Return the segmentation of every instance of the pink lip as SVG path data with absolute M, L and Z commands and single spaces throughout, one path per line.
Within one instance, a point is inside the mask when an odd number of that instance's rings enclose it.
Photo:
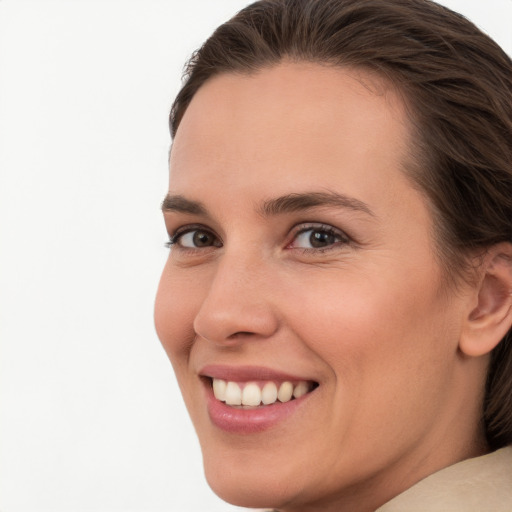
M 271 405 L 254 408 L 240 408 L 229 406 L 215 399 L 209 380 L 203 379 L 206 394 L 208 414 L 212 423 L 223 431 L 234 434 L 251 434 L 261 432 L 271 428 L 282 422 L 301 409 L 312 393 L 307 394 L 298 399 L 294 399 L 286 403 L 277 402 Z M 203 377 L 216 378 L 238 382 L 255 381 L 273 381 L 278 382 L 289 381 L 296 382 L 308 379 L 287 374 L 262 367 L 252 367 L 248 366 L 234 367 L 211 365 L 203 368 L 200 373 Z
M 293 382 L 304 381 L 308 381 L 313 380 L 306 377 L 296 376 L 278 371 L 273 370 L 265 367 L 253 366 L 238 366 L 216 365 L 207 365 L 199 371 L 199 375 L 237 382 L 260 381 L 273 381 L 280 382 L 289 381 Z

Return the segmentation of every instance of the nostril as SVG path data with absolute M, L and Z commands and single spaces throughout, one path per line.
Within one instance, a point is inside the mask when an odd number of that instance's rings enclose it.
M 229 284 L 233 277 L 224 275 L 217 275 L 216 279 L 209 288 L 209 293 L 204 299 L 199 309 L 196 313 L 193 323 L 193 329 L 201 338 L 217 345 L 238 343 L 263 338 L 268 338 L 275 334 L 279 327 L 278 317 L 272 306 L 262 299 L 262 292 L 242 293 L 238 290 L 231 290 Z
M 226 339 L 236 339 L 240 337 L 245 337 L 252 336 L 256 333 L 253 332 L 245 331 L 239 331 L 237 332 L 232 334 Z

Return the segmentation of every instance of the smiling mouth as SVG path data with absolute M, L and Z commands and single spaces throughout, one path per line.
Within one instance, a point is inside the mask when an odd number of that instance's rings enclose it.
M 254 408 L 268 406 L 278 403 L 285 403 L 299 398 L 311 392 L 318 387 L 318 383 L 311 381 L 300 381 L 294 382 L 290 381 L 276 382 L 271 380 L 267 381 L 258 381 L 238 382 L 208 377 L 215 399 L 229 406 L 237 408 Z

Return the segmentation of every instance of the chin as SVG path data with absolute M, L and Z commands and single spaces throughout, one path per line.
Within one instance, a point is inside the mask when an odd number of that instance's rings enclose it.
M 249 486 L 245 487 L 241 482 L 235 487 L 233 483 L 221 481 L 214 477 L 214 481 L 208 480 L 210 487 L 217 496 L 226 502 L 239 507 L 262 509 L 269 509 L 280 508 L 281 501 L 274 495 L 266 490 L 264 491 L 258 486 Z
M 282 480 L 276 480 L 270 481 L 266 478 L 258 479 L 252 479 L 246 475 L 219 475 L 218 470 L 210 472 L 206 471 L 206 476 L 208 483 L 215 494 L 223 500 L 233 505 L 241 507 L 263 509 L 280 509 L 286 504 L 292 501 L 291 490 L 282 485 Z
M 238 454 L 230 450 L 216 454 L 208 452 L 203 454 L 205 474 L 208 483 L 215 494 L 225 501 L 236 506 L 251 508 L 279 508 L 296 499 L 298 493 L 305 482 L 300 482 L 300 475 L 293 475 L 289 468 L 275 457 L 267 455 L 262 457 L 261 448 L 259 453 L 241 450 Z M 308 473 L 301 468 L 301 474 Z

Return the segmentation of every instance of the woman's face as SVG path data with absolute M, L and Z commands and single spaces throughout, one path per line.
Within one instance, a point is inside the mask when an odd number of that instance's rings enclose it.
M 424 197 L 403 174 L 409 146 L 407 121 L 401 103 L 390 87 L 361 73 L 311 64 L 282 64 L 250 76 L 225 74 L 210 80 L 197 92 L 183 119 L 172 148 L 169 195 L 164 204 L 165 223 L 173 242 L 157 295 L 155 319 L 158 333 L 172 363 L 202 447 L 207 481 L 222 498 L 242 506 L 267 506 L 296 510 L 353 502 L 353 510 L 376 507 L 424 476 L 447 464 L 467 440 L 464 427 L 457 428 L 467 411 L 460 383 L 460 358 L 457 347 L 464 314 L 464 301 L 444 288 L 432 238 L 433 224 Z M 213 395 L 212 380 L 216 380 L 220 401 Z M 299 397 L 289 399 L 290 384 Z

